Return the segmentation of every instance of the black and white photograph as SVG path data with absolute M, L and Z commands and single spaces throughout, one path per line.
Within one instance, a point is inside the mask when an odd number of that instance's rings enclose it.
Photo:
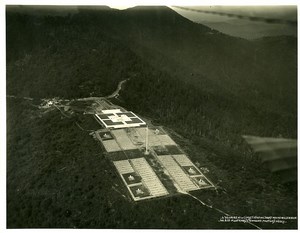
M 298 230 L 298 150 L 297 146 L 298 124 L 298 42 L 297 3 L 285 1 L 262 5 L 216 4 L 206 5 L 196 2 L 182 1 L 150 4 L 141 2 L 99 3 L 89 4 L 73 2 L 27 4 L 7 1 L 3 5 L 4 32 L 3 73 L 3 151 L 2 175 L 3 230 L 37 229 L 42 230 L 67 229 L 71 232 L 77 229 L 119 230 L 123 229 L 156 230 Z

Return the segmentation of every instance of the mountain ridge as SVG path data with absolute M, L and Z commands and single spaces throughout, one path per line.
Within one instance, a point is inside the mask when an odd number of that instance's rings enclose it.
M 168 72 L 170 76 L 176 76 L 183 80 L 188 80 L 199 86 L 196 76 L 191 74 L 198 74 L 218 86 L 222 82 L 221 86 L 229 92 L 236 93 L 238 98 L 247 93 L 243 98 L 248 99 L 255 97 L 254 101 L 259 98 L 266 98 L 262 95 L 258 95 L 256 89 L 265 88 L 263 79 L 267 79 L 271 86 L 278 87 L 285 83 L 280 80 L 289 79 L 296 83 L 295 58 L 295 42 L 284 40 L 275 42 L 275 51 L 273 46 L 265 45 L 266 40 L 252 42 L 242 39 L 229 36 L 190 21 L 167 7 L 137 7 L 121 11 L 112 9 L 96 11 L 91 7 L 85 7 L 78 13 L 73 15 L 60 18 L 55 21 L 52 16 L 44 19 L 34 18 L 19 24 L 20 35 L 14 30 L 15 35 L 8 38 L 8 49 L 15 47 L 28 43 L 32 45 L 46 43 L 40 39 L 36 39 L 41 32 L 46 31 L 33 23 L 45 24 L 50 34 L 55 32 L 56 28 L 64 28 L 71 31 L 80 26 L 82 31 L 94 30 L 115 40 L 124 47 L 127 47 L 140 56 L 147 52 L 149 56 L 139 57 L 158 69 Z M 270 98 L 281 90 L 263 90 Z M 22 34 L 31 37 L 21 41 L 17 40 Z M 277 50 L 281 51 L 281 56 L 277 58 Z M 288 92 L 283 93 L 293 94 L 296 99 L 296 92 Z M 264 64 L 265 68 L 257 66 L 260 63 Z M 266 61 L 266 54 L 268 54 L 270 61 Z M 281 67 L 286 67 L 284 74 Z M 250 92 L 243 92 L 244 88 Z M 62 32 L 61 38 L 66 33 Z M 287 63 L 283 66 L 280 62 Z M 8 23 L 8 33 L 10 27 Z M 35 39 L 37 43 L 32 43 Z M 258 45 L 263 42 L 263 46 Z M 168 64 L 168 60 L 173 61 Z M 270 71 L 266 75 L 266 70 Z M 272 39 L 276 41 L 281 39 Z M 14 49 L 19 51 L 23 49 Z M 273 72 L 274 68 L 278 70 Z M 282 86 L 287 89 L 291 88 Z M 49 38 L 42 36 L 48 40 Z

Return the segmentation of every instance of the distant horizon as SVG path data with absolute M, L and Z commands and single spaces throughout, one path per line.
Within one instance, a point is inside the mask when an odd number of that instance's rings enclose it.
M 167 5 L 159 5 L 161 6 L 165 6 L 176 12 L 182 16 L 193 22 L 202 24 L 213 29 L 232 36 L 247 39 L 256 39 L 268 36 L 279 36 L 284 35 L 293 36 L 297 36 L 297 27 L 291 25 L 276 23 L 267 23 L 259 21 L 253 21 L 246 19 L 242 19 L 235 17 L 230 17 L 221 14 L 224 13 L 249 16 L 250 17 L 273 18 L 281 20 L 288 20 L 297 21 L 297 6 L 276 6 L 278 5 L 270 6 L 243 6 L 239 5 L 233 6 L 188 6 L 189 9 L 200 10 L 200 12 L 190 11 Z M 49 14 L 58 15 L 66 15 L 70 13 L 73 14 L 78 12 L 78 7 L 93 7 L 93 5 L 13 5 L 7 5 L 7 9 L 22 9 L 23 11 L 30 12 L 35 8 L 35 13 L 39 14 L 38 10 L 45 11 L 49 10 Z M 114 10 L 118 10 L 122 11 L 139 6 L 147 6 L 145 5 L 111 5 L 94 5 L 94 7 L 106 7 Z M 220 12 L 220 14 L 216 14 L 216 12 Z

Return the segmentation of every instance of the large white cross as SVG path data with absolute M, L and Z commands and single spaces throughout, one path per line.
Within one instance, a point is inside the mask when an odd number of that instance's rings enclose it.
M 114 115 L 112 116 L 108 116 L 111 121 L 114 122 L 119 122 L 132 121 L 128 116 L 124 115 L 116 116 L 118 115 Z

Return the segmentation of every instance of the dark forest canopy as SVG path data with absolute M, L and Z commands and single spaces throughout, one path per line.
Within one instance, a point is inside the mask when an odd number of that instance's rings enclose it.
M 129 87 L 135 86 L 133 90 L 128 90 L 130 101 L 143 101 L 142 88 L 154 94 L 144 99 L 154 99 L 160 105 L 164 104 L 164 99 L 173 102 L 176 107 L 180 102 L 192 112 L 199 108 L 217 113 L 223 110 L 241 119 L 241 112 L 249 112 L 262 122 L 274 119 L 271 127 L 274 132 L 283 124 L 278 133 L 268 132 L 274 136 L 283 135 L 291 137 L 296 136 L 297 60 L 296 38 L 286 36 L 265 38 L 255 41 L 249 41 L 228 36 L 188 20 L 167 7 L 136 7 L 121 11 L 103 7 L 96 9 L 85 7 L 78 7 L 78 13 L 62 16 L 40 15 L 7 11 L 7 92 L 14 95 L 80 97 L 92 94 L 98 96 L 110 93 L 120 80 L 132 77 Z M 143 105 L 143 108 L 158 109 Z M 159 82 L 164 82 L 163 87 Z

